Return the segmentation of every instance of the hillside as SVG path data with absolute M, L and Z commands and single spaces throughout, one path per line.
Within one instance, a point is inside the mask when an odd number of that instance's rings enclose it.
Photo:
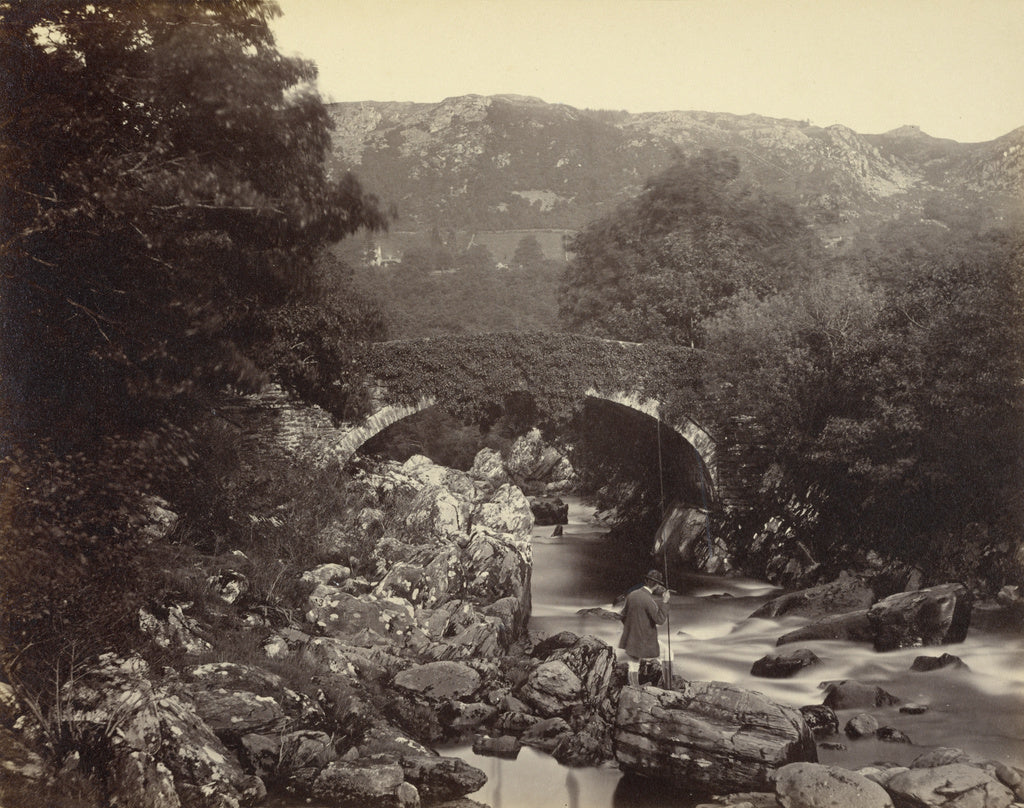
M 436 104 L 357 102 L 329 106 L 335 127 L 330 165 L 333 171 L 354 170 L 368 189 L 399 209 L 399 230 L 450 232 L 529 230 L 572 231 L 640 191 L 646 178 L 668 165 L 674 150 L 727 149 L 740 156 L 746 178 L 755 186 L 778 193 L 797 204 L 828 243 L 836 243 L 905 212 L 940 219 L 969 211 L 993 223 L 1022 217 L 1021 190 L 1024 186 L 1024 126 L 990 142 L 968 144 L 932 137 L 909 125 L 883 134 L 860 134 L 844 126 L 817 127 L 805 121 L 695 111 L 644 113 L 582 110 L 520 96 L 471 96 L 449 98 Z

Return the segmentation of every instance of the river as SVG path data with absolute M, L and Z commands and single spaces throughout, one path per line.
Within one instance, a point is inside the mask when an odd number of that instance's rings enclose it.
M 852 679 L 879 686 L 906 702 L 921 703 L 929 708 L 923 715 L 901 714 L 896 707 L 872 710 L 880 724 L 899 728 L 913 741 L 911 745 L 835 737 L 845 750 L 819 749 L 819 762 L 854 768 L 881 760 L 905 764 L 932 747 L 959 746 L 974 757 L 1024 766 L 1024 639 L 1018 632 L 972 629 L 962 644 L 876 653 L 869 645 L 835 641 L 805 642 L 786 649 L 810 648 L 822 662 L 783 681 L 750 676 L 752 662 L 776 650 L 775 641 L 780 635 L 803 624 L 799 618 L 747 619 L 751 612 L 781 591 L 766 583 L 748 579 L 691 575 L 669 582 L 674 591 L 669 620 L 674 675 L 688 679 L 725 681 L 762 692 L 779 702 L 796 707 L 823 702 L 822 681 Z M 548 636 L 564 630 L 593 635 L 617 645 L 620 623 L 599 617 L 578 615 L 579 610 L 594 607 L 612 608 L 612 601 L 640 578 L 651 560 L 623 557 L 605 538 L 605 530 L 591 520 L 593 510 L 574 498 L 563 498 L 570 504 L 569 521 L 558 538 L 551 527 L 534 528 L 531 631 Z M 516 760 L 478 756 L 465 746 L 443 751 L 463 758 L 489 775 L 486 786 L 468 797 L 495 808 L 685 808 L 678 795 L 635 795 L 614 765 L 579 769 L 564 768 L 549 756 L 524 747 Z M 945 669 L 927 673 L 910 672 L 910 665 L 918 655 L 937 656 L 945 652 L 961 657 L 968 670 Z M 859 710 L 839 712 L 840 727 Z

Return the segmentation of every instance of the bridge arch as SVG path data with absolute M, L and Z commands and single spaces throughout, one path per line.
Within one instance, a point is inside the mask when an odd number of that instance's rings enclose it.
M 622 391 L 606 393 L 591 388 L 586 391 L 586 397 L 598 400 L 608 401 L 642 413 L 665 425 L 679 436 L 694 449 L 695 453 L 710 486 L 709 498 L 714 500 L 719 484 L 719 475 L 715 440 L 699 425 L 689 418 L 668 420 L 662 416 L 663 403 L 656 399 L 644 397 L 634 392 Z
M 412 404 L 386 404 L 359 422 L 350 426 L 337 443 L 334 453 L 343 463 L 347 462 L 358 450 L 362 445 L 381 432 L 401 420 L 436 405 L 438 400 L 432 396 L 424 396 Z
M 656 399 L 645 397 L 635 392 L 621 391 L 606 393 L 590 388 L 585 393 L 585 398 L 613 403 L 635 411 L 654 419 L 682 438 L 694 450 L 699 467 L 698 471 L 707 482 L 709 501 L 716 499 L 719 482 L 719 476 L 715 441 L 700 425 L 688 418 L 669 420 L 662 416 L 663 403 Z M 344 463 L 354 455 L 362 445 L 378 434 L 399 421 L 439 404 L 434 396 L 425 395 L 413 404 L 383 404 L 371 414 L 357 423 L 349 425 L 335 445 L 333 454 Z

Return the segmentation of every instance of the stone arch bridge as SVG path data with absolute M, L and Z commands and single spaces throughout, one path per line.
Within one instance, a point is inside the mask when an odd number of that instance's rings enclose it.
M 330 431 L 328 455 L 344 464 L 364 443 L 398 421 L 434 406 L 462 415 L 477 416 L 489 402 L 500 402 L 509 395 L 529 393 L 539 410 L 548 415 L 567 415 L 590 401 L 628 410 L 658 422 L 659 451 L 662 437 L 678 436 L 664 443 L 683 457 L 669 458 L 688 466 L 688 474 L 699 481 L 708 504 L 726 505 L 740 502 L 744 485 L 737 471 L 735 447 L 713 428 L 707 428 L 691 415 L 674 413 L 665 405 L 673 390 L 699 385 L 704 359 L 700 352 L 678 347 L 622 342 L 558 333 L 496 333 L 373 343 L 356 360 L 364 374 L 367 415 L 338 425 Z

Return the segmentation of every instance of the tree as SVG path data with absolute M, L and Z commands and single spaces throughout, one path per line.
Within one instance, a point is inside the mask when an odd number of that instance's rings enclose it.
M 534 268 L 541 265 L 545 262 L 545 257 L 540 244 L 535 235 L 523 236 L 518 242 L 513 255 L 513 264 L 516 268 L 523 269 L 527 269 Z
M 150 405 L 177 401 L 210 385 L 255 383 L 264 377 L 252 348 L 254 320 L 309 289 L 313 262 L 322 245 L 365 227 L 383 227 L 386 217 L 351 175 L 332 181 L 323 168 L 329 141 L 329 119 L 314 86 L 314 65 L 278 54 L 268 25 L 277 8 L 267 0 L 136 0 L 127 3 L 39 0 L 31 3 L 0 1 L 0 60 L 6 79 L 2 110 L 4 155 L 0 199 L 4 212 L 2 245 L 3 397 L 14 424 L 35 435 L 59 428 L 71 435 L 152 410 Z
M 757 194 L 738 184 L 739 162 L 734 155 L 708 150 L 696 156 L 681 156 L 664 172 L 648 180 L 643 193 L 610 215 L 587 226 L 572 242 L 573 257 L 564 274 L 560 297 L 560 313 L 570 329 L 598 336 L 637 341 L 654 340 L 693 345 L 701 344 L 700 322 L 724 308 L 734 296 L 745 291 L 760 298 L 789 287 L 808 276 L 815 261 L 820 260 L 820 250 L 792 206 L 772 196 Z
M 897 263 L 890 254 L 869 275 L 888 279 L 885 285 L 870 283 L 854 271 L 827 276 L 805 288 L 766 299 L 739 302 L 706 323 L 709 350 L 707 388 L 712 398 L 679 405 L 702 408 L 727 422 L 728 416 L 752 417 L 764 430 L 773 463 L 768 507 L 780 513 L 788 500 L 811 507 L 819 516 L 815 537 L 823 558 L 833 542 L 846 542 L 893 551 L 916 563 L 949 564 L 949 573 L 964 576 L 984 555 L 965 535 L 984 535 L 992 546 L 1019 534 L 1024 516 L 1020 494 L 1024 487 L 1024 397 L 1020 381 L 1024 376 L 1024 250 L 1018 236 L 995 232 L 910 249 Z M 989 571 L 983 576 L 998 584 L 1001 573 Z

